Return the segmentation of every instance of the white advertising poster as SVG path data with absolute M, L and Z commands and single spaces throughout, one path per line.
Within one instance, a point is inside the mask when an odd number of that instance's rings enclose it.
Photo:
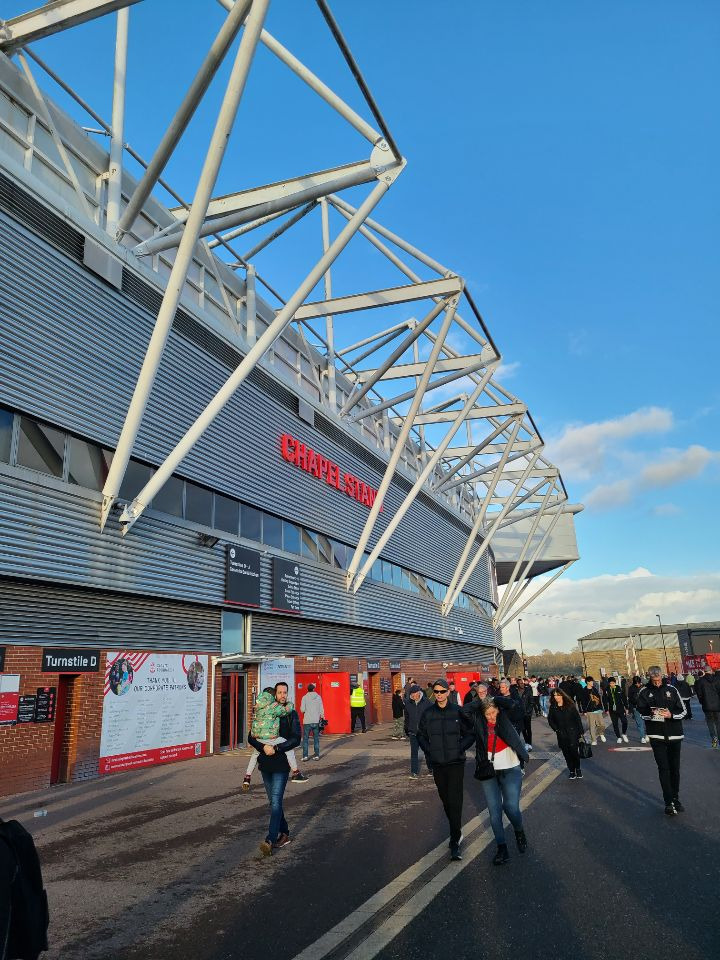
M 288 684 L 288 699 L 293 701 L 295 686 L 294 659 L 282 657 L 261 662 L 260 667 L 260 688 L 258 692 L 262 692 L 266 687 L 274 687 L 276 683 L 283 682 Z
M 152 652 L 130 651 L 126 652 L 108 652 L 105 673 L 99 768 L 101 774 L 205 755 L 206 745 L 208 656 L 192 654 L 160 654 Z

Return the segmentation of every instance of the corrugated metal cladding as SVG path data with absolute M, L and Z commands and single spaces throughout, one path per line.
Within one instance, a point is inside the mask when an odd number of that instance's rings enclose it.
M 130 649 L 155 649 L 219 653 L 221 633 L 221 611 L 216 608 L 124 595 L 106 593 L 0 578 L 0 642 L 7 645 L 78 646 Z
M 0 400 L 111 447 L 116 444 L 155 318 L 151 312 L 109 286 L 14 221 L 0 213 L 0 245 L 4 264 L 0 276 L 0 319 L 7 349 L 0 356 Z M 278 438 L 283 431 L 291 432 L 350 472 L 376 487 L 381 479 L 379 460 L 348 439 L 328 420 L 334 439 L 303 422 L 282 403 L 287 391 L 259 371 L 255 381 L 273 385 L 272 394 L 251 382 L 244 384 L 182 465 L 183 475 L 344 541 L 357 540 L 368 509 L 281 459 Z M 229 367 L 175 330 L 170 337 L 134 454 L 156 464 L 161 462 L 227 377 Z M 388 559 L 447 583 L 467 538 L 457 517 L 451 521 L 416 501 L 383 553 Z M 482 562 L 468 584 L 467 591 L 483 598 L 491 598 L 487 563 Z M 392 486 L 377 528 L 381 531 L 401 501 L 402 490 Z M 129 538 L 143 536 L 136 525 Z
M 485 664 L 493 662 L 492 649 L 482 646 L 457 644 L 440 640 L 419 643 L 417 638 L 374 630 L 359 630 L 318 622 L 302 621 L 252 614 L 252 653 L 282 655 L 335 656 L 437 660 L 455 663 L 472 663 Z
M 93 586 L 103 590 L 123 591 L 219 606 L 224 602 L 225 552 L 220 544 L 211 549 L 199 545 L 196 530 L 172 523 L 158 515 L 144 515 L 131 535 L 123 539 L 117 529 L 108 529 L 101 535 L 98 524 L 101 496 L 51 481 L 31 480 L 29 471 L 17 476 L 7 469 L 0 473 L 2 523 L 0 527 L 0 575 L 51 581 L 60 580 L 78 586 Z M 301 605 L 304 617 L 400 632 L 407 631 L 409 624 L 418 636 L 473 643 L 493 642 L 492 627 L 488 619 L 456 607 L 447 618 L 440 615 L 438 603 L 407 591 L 368 581 L 356 594 L 346 592 L 343 572 L 326 565 L 298 559 L 301 570 Z M 262 554 L 262 604 L 267 609 L 271 608 L 271 551 Z

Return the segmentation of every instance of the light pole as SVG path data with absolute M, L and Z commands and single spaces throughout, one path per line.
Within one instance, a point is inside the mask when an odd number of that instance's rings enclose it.
M 667 676 L 669 677 L 670 674 L 666 648 L 664 637 L 664 633 L 661 618 L 659 614 L 655 614 L 659 622 L 664 653 L 666 665 Z
M 527 676 L 527 673 L 523 647 L 522 634 L 521 628 L 522 618 L 518 618 L 518 626 L 519 632 L 521 653 L 523 669 L 523 677 Z

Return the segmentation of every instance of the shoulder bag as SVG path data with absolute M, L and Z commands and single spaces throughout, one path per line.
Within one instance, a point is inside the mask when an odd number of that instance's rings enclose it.
M 592 748 L 590 744 L 586 741 L 584 736 L 579 739 L 578 746 L 578 750 L 580 758 L 584 760 L 592 758 L 593 754 Z
M 476 759 L 476 767 L 474 775 L 475 779 L 482 781 L 493 779 L 495 776 L 494 760 L 496 749 L 497 734 L 495 731 L 494 736 L 492 750 L 492 759 L 488 759 L 486 750 L 484 756 Z

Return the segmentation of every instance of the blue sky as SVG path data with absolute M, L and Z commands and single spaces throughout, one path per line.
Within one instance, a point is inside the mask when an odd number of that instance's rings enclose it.
M 408 161 L 407 169 L 378 209 L 378 219 L 464 275 L 505 358 L 508 387 L 527 402 L 564 476 L 571 500 L 588 504 L 576 521 L 582 560 L 522 619 L 532 645 L 566 645 L 572 637 L 629 617 L 661 605 L 664 619 L 720 618 L 719 525 L 714 504 L 720 478 L 718 350 L 720 167 L 720 123 L 718 117 L 720 6 L 713 2 L 639 0 L 610 4 L 579 2 L 427 2 L 334 0 L 333 9 Z M 215 193 L 368 156 L 367 145 L 261 49 Z M 218 3 L 146 1 L 132 7 L 127 140 L 148 157 L 224 15 Z M 110 114 L 113 17 L 38 43 L 36 50 L 108 118 Z M 267 27 L 367 117 L 348 72 L 311 0 L 273 0 Z M 191 197 L 227 72 L 223 70 L 167 173 L 174 185 Z M 296 262 L 310 233 L 257 264 L 285 292 L 303 275 Z M 375 265 L 360 252 L 337 272 L 336 290 L 358 289 L 355 272 Z M 618 597 L 617 576 L 630 581 L 636 592 Z M 607 587 L 602 608 L 584 608 Z M 5 15 L 24 9 L 14 2 Z

